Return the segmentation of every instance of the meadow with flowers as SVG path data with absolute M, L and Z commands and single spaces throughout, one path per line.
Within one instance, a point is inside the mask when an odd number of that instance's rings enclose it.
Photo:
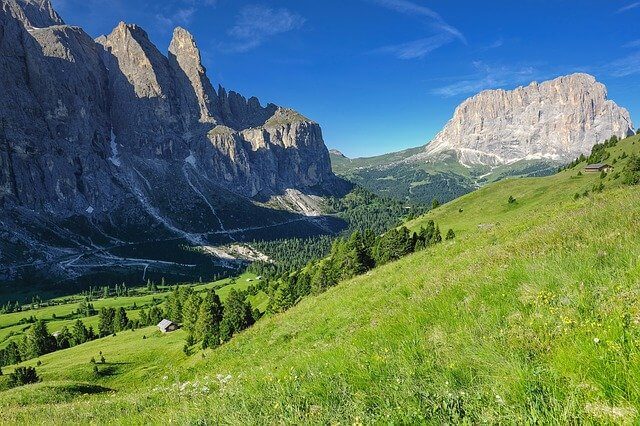
M 581 174 L 582 163 L 550 177 L 506 180 L 471 193 L 405 225 L 415 230 L 432 219 L 456 232 L 456 238 L 385 265 L 303 300 L 285 313 L 263 316 L 256 324 L 217 348 L 183 353 L 184 331 L 162 335 L 150 328 L 127 331 L 26 362 L 36 367 L 42 382 L 0 392 L 0 423 L 253 424 L 328 424 L 559 423 L 638 424 L 640 417 L 640 187 L 624 184 L 622 175 Z M 640 147 L 638 137 L 630 137 L 611 149 L 610 158 L 631 157 Z M 105 373 L 95 378 L 88 360 L 102 352 L 107 361 L 97 366 Z M 625 170 L 624 159 L 619 159 L 615 170 Z

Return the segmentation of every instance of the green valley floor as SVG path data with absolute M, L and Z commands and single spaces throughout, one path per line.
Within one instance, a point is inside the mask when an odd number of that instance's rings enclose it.
M 445 232 L 451 227 L 458 237 L 341 284 L 316 297 L 308 297 L 284 314 L 265 317 L 223 346 L 184 355 L 184 331 L 162 335 L 153 328 L 129 331 L 41 357 L 37 370 L 43 382 L 0 392 L 0 423 L 193 424 L 393 424 L 492 423 L 514 424 L 603 423 L 634 424 L 640 419 L 640 187 L 621 185 L 619 176 L 579 173 L 584 164 L 547 178 L 512 179 L 493 184 L 447 204 L 408 224 L 413 230 L 433 218 Z M 614 159 L 623 151 L 636 152 L 637 137 L 626 140 L 611 151 Z M 96 380 L 89 360 L 102 352 L 106 359 Z M 605 190 L 592 192 L 602 182 Z M 38 359 L 23 363 L 34 367 Z

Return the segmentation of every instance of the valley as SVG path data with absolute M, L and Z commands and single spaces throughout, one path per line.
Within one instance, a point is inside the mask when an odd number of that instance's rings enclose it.
M 470 193 L 406 224 L 415 231 L 430 220 L 455 231 L 455 238 L 380 267 L 328 289 L 320 295 L 307 297 L 285 312 L 265 317 L 218 348 L 183 355 L 184 330 L 162 336 L 152 328 L 122 333 L 38 358 L 42 383 L 3 392 L 0 415 L 4 422 L 36 421 L 63 416 L 68 421 L 100 420 L 108 413 L 112 421 L 147 423 L 224 418 L 224 423 L 263 422 L 276 418 L 288 423 L 361 422 L 450 422 L 487 420 L 498 423 L 555 422 L 564 423 L 584 419 L 594 422 L 633 423 L 638 415 L 638 348 L 637 261 L 640 250 L 635 234 L 640 216 L 637 187 L 627 184 L 637 175 L 635 159 L 640 152 L 640 137 L 634 135 L 605 150 L 605 156 L 616 163 L 613 174 L 584 173 L 585 161 L 550 177 L 507 179 Z M 105 353 L 111 374 L 90 380 L 90 358 Z M 619 378 L 614 387 L 609 380 L 613 375 Z M 13 367 L 4 367 L 5 377 Z
M 640 3 L 566 5 L 562 3 L 440 3 L 411 0 L 381 0 L 339 3 L 246 1 L 85 2 L 74 0 L 0 0 L 0 424 L 254 425 L 640 424 L 640 135 L 630 118 L 637 105 L 639 39 L 623 21 L 640 10 Z M 607 37 L 594 37 L 593 28 L 608 28 Z

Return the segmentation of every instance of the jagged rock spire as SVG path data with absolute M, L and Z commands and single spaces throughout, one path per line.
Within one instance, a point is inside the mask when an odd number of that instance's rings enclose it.
M 2 9 L 10 11 L 16 19 L 22 22 L 25 27 L 30 28 L 43 28 L 58 25 L 64 25 L 64 21 L 53 8 L 50 0 L 1 0 L 2 4 Z

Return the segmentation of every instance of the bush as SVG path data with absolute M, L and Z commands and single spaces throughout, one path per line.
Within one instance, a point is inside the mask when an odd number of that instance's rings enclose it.
M 455 237 L 455 231 L 454 233 L 453 229 L 449 229 L 446 235 L 445 239 L 448 240 L 453 240 Z
M 516 199 L 512 196 L 510 196 L 508 200 L 509 205 L 510 204 L 512 204 L 516 203 Z
M 37 374 L 35 368 L 31 367 L 17 367 L 9 376 L 9 381 L 10 387 L 22 386 L 27 384 L 36 383 L 40 381 L 40 379 Z

